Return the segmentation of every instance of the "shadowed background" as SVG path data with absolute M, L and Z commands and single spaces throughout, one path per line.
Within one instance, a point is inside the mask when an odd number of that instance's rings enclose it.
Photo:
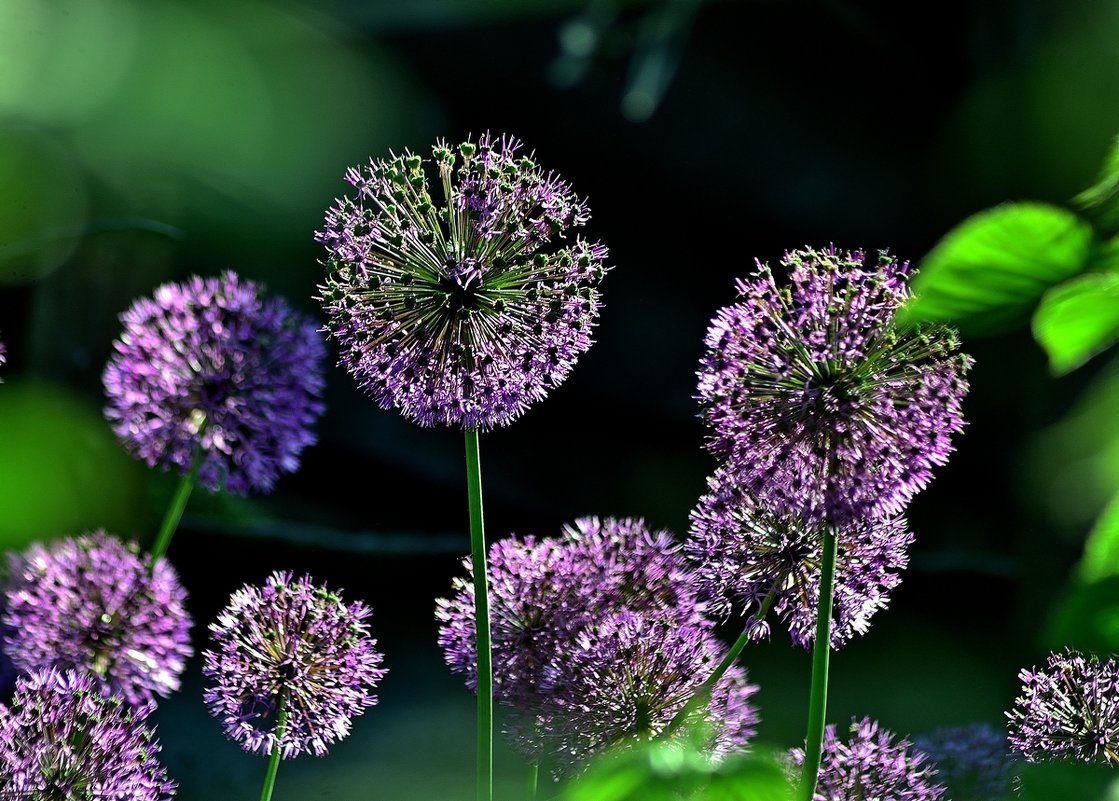
M 0 330 L 10 360 L 0 371 L 0 547 L 101 527 L 148 541 L 174 484 L 123 454 L 102 417 L 100 376 L 123 309 L 164 281 L 234 269 L 315 316 L 320 250 L 311 239 L 348 166 L 407 147 L 426 154 L 435 139 L 489 131 L 514 134 L 588 199 L 594 216 L 586 232 L 612 251 L 597 342 L 565 384 L 509 428 L 481 438 L 488 532 L 551 535 L 580 515 L 640 516 L 680 534 L 715 462 L 706 453 L 692 393 L 706 323 L 757 258 L 775 263 L 785 248 L 832 243 L 919 259 L 959 219 L 1008 198 L 1062 202 L 1089 183 L 1119 122 L 1119 2 L 987 0 L 904 8 L 888 2 L 792 2 L 427 0 L 358 3 L 168 2 L 0 0 Z M 831 721 L 869 714 L 904 734 L 980 720 L 998 724 L 1015 696 L 1018 668 L 1041 662 L 1049 646 L 1076 641 L 1075 610 L 1054 613 L 1093 520 L 1119 484 L 1118 382 L 1105 358 L 1068 378 L 1051 379 L 1041 352 L 1022 331 L 964 342 L 977 361 L 965 410 L 970 423 L 951 462 L 911 507 L 916 543 L 904 582 L 868 633 L 834 656 Z M 473 781 L 473 701 L 437 651 L 433 598 L 447 593 L 468 545 L 461 434 L 416 428 L 361 396 L 346 373 L 331 367 L 319 442 L 271 496 L 244 499 L 196 493 L 170 554 L 192 596 L 196 650 L 205 647 L 205 626 L 235 588 L 280 567 L 303 571 L 370 603 L 389 672 L 374 707 L 326 762 L 307 757 L 282 765 L 276 798 L 466 798 Z M 184 800 L 252 795 L 266 761 L 240 753 L 203 710 L 197 658 L 181 692 L 156 713 L 168 765 Z M 773 642 L 748 649 L 743 660 L 761 689 L 762 737 L 784 747 L 803 737 L 809 662 L 776 626 Z M 499 797 L 512 797 L 526 780 L 514 757 L 498 763 Z M 1105 626 L 1119 640 L 1113 583 L 1103 588 Z

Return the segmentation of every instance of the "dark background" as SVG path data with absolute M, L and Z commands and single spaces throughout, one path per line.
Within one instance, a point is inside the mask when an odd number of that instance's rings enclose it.
M 757 259 L 775 263 L 785 249 L 831 243 L 919 260 L 956 222 L 1009 198 L 1062 203 L 1091 181 L 1119 121 L 1119 2 L 995 0 L 910 5 L 884 2 L 621 2 L 418 0 L 406 3 L 133 2 L 98 0 L 66 5 L 0 0 L 0 330 L 9 350 L 0 395 L 0 540 L 5 548 L 98 527 L 144 540 L 152 536 L 174 482 L 123 456 L 101 416 L 100 374 L 126 306 L 164 281 L 234 268 L 321 319 L 312 297 L 322 256 L 312 237 L 348 166 L 407 147 L 425 153 L 436 138 L 502 131 L 519 137 L 588 199 L 594 216 L 586 232 L 611 248 L 598 341 L 563 386 L 510 427 L 481 438 L 488 534 L 553 534 L 578 515 L 638 516 L 680 534 L 711 470 L 692 393 L 706 323 Z M 471 697 L 441 664 L 432 612 L 468 549 L 461 433 L 417 428 L 360 395 L 346 372 L 331 367 L 319 442 L 270 497 L 194 497 L 170 553 L 192 595 L 196 649 L 205 648 L 205 627 L 235 588 L 281 567 L 302 571 L 371 603 L 389 671 L 381 699 L 326 762 L 306 757 L 281 770 L 276 797 L 440 798 L 468 797 L 473 755 Z M 869 714 L 905 734 L 981 720 L 999 725 L 1016 692 L 1016 671 L 1039 661 L 1060 636 L 1049 623 L 1094 517 L 1119 481 L 1118 455 L 1067 423 L 1106 366 L 1106 359 L 1056 381 L 1024 327 L 998 337 L 964 339 L 976 362 L 958 452 L 911 508 L 916 543 L 904 582 L 869 633 L 834 656 L 831 721 Z M 166 759 L 185 799 L 249 796 L 263 778 L 264 760 L 242 755 L 205 714 L 196 659 L 181 692 L 157 711 Z M 743 660 L 761 686 L 762 738 L 786 747 L 803 737 L 809 659 L 778 628 L 771 643 L 747 650 Z M 518 793 L 523 770 L 505 753 L 499 763 L 499 793 Z M 1088 436 L 1114 437 L 1113 424 Z

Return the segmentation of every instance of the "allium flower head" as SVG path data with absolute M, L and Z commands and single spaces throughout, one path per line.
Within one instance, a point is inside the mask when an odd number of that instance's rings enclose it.
M 748 612 L 756 612 L 768 594 L 773 591 L 772 611 L 789 627 L 792 640 L 806 649 L 814 642 L 821 566 L 823 523 L 811 523 L 786 515 L 777 515 L 743 491 L 723 468 L 709 479 L 709 490 L 691 514 L 692 532 L 685 546 L 698 576 L 700 595 L 713 613 L 726 617 L 736 605 Z M 914 539 L 903 518 L 882 518 L 848 522 L 838 527 L 833 619 L 831 634 L 833 649 L 869 629 L 871 615 L 888 604 L 889 592 L 900 583 L 900 572 L 908 562 L 906 549 Z M 760 639 L 768 633 L 768 622 L 754 625 L 755 636 Z
M 568 772 L 593 756 L 615 746 L 651 739 L 664 733 L 675 716 L 711 674 L 723 655 L 723 648 L 708 627 L 680 625 L 625 611 L 605 618 L 581 631 L 573 647 L 557 655 L 547 673 L 545 702 L 542 706 L 541 737 L 549 743 L 561 772 Z M 720 679 L 706 713 L 714 735 L 713 744 L 721 754 L 744 749 L 758 722 L 757 711 L 748 699 L 758 688 L 747 683 L 742 669 L 735 669 Z
M 120 694 L 131 704 L 151 703 L 157 695 L 166 697 L 180 687 L 180 676 L 191 653 L 189 633 L 192 621 L 185 607 L 186 593 L 169 561 L 162 559 L 151 569 L 151 555 L 139 553 L 138 549 L 100 531 L 47 544 L 33 543 L 26 551 L 9 556 L 9 577 L 4 588 L 4 650 L 21 671 L 52 668 L 90 672 L 106 691 Z
M 818 781 L 814 801 L 869 801 L 876 798 L 885 801 L 937 801 L 945 792 L 934 767 L 930 764 L 925 754 L 913 748 L 905 738 L 895 741 L 895 735 L 867 717 L 860 722 L 852 721 L 847 742 L 839 740 L 835 725 L 826 726 Z M 804 764 L 804 751 L 800 748 L 791 750 L 791 764 L 798 767 Z
M 892 325 L 895 313 L 908 299 L 909 266 L 881 253 L 876 264 L 868 263 L 863 253 L 830 249 L 788 252 L 782 262 L 789 270 L 790 285 L 781 288 L 768 267 L 761 264 L 750 278 L 738 282 L 739 302 L 720 310 L 709 327 L 699 372 L 698 396 L 712 430 L 709 446 L 731 465 L 748 491 L 797 516 L 834 523 L 875 515 L 901 513 L 908 500 L 930 480 L 932 468 L 945 463 L 952 448 L 950 436 L 963 428 L 961 406 L 970 359 L 958 354 L 955 333 L 942 327 L 900 331 Z
M 132 707 L 117 696 L 105 697 L 91 675 L 50 669 L 19 677 L 10 707 L 0 706 L 0 798 L 24 801 L 57 801 L 61 799 L 102 799 L 116 801 L 163 801 L 172 797 L 175 787 L 157 760 L 161 747 L 144 721 L 152 707 Z
M 556 538 L 511 537 L 492 543 L 489 553 L 489 569 L 494 692 L 499 701 L 530 708 L 541 684 L 542 671 L 558 653 L 570 647 L 583 627 L 609 614 L 625 610 L 692 622 L 701 620 L 693 577 L 678 547 L 666 531 L 652 532 L 640 519 L 582 518 Z M 436 616 L 440 623 L 439 643 L 452 670 L 465 675 L 472 689 L 476 681 L 474 598 L 472 577 L 454 579 L 455 597 L 437 600 Z M 465 558 L 464 565 L 472 576 L 471 560 Z
M 405 417 L 422 425 L 444 424 L 484 430 L 509 423 L 565 379 L 578 356 L 591 346 L 590 330 L 601 306 L 597 287 L 605 272 L 606 247 L 577 238 L 560 243 L 569 229 L 586 224 L 589 209 L 556 174 L 542 170 L 514 138 L 485 135 L 454 147 L 439 141 L 428 160 L 409 151 L 345 173 L 356 194 L 336 201 L 316 239 L 328 250 L 326 280 L 319 290 L 329 317 L 329 330 L 342 347 L 341 361 L 382 408 L 398 408 Z
M 1113 657 L 1105 660 L 1070 651 L 1050 654 L 1046 667 L 1039 670 L 1022 670 L 1019 676 L 1024 685 L 1012 711 L 1008 713 L 1010 743 L 1027 761 L 1064 760 L 1119 766 L 1119 663 Z
M 138 299 L 121 317 L 124 327 L 102 377 L 108 400 L 105 412 L 118 438 L 133 455 L 159 468 L 189 472 L 196 449 L 201 447 L 199 481 L 212 491 L 222 487 L 234 493 L 269 492 L 280 475 L 297 470 L 301 451 L 317 439 L 311 428 L 322 411 L 324 344 L 313 323 L 292 311 L 283 299 L 262 300 L 255 284 L 226 271 L 220 278 L 191 277 L 186 283 L 161 285 L 151 298 Z
M 928 759 L 938 770 L 938 779 L 947 787 L 953 801 L 1004 801 L 1010 796 L 1016 773 L 1016 762 L 1011 754 L 1005 732 L 987 724 L 975 724 L 967 726 L 939 729 L 926 736 L 914 738 L 914 747 L 925 753 Z
M 328 745 L 348 735 L 353 718 L 378 701 L 371 691 L 387 671 L 379 667 L 383 659 L 366 623 L 372 611 L 360 602 L 345 604 L 339 596 L 305 576 L 295 579 L 290 572 L 275 572 L 261 588 L 246 585 L 234 593 L 230 603 L 210 626 L 214 648 L 204 652 L 203 674 L 215 683 L 203 693 L 211 714 L 221 719 L 226 734 L 248 751 L 268 755 L 278 746 L 285 759 L 304 753 L 326 754 Z

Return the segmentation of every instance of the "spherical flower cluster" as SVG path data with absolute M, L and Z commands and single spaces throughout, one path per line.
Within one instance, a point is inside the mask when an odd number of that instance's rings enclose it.
M 692 531 L 685 547 L 695 567 L 702 597 L 713 612 L 726 617 L 735 605 L 756 614 L 769 595 L 773 611 L 788 626 L 793 641 L 806 649 L 814 642 L 821 566 L 823 524 L 806 522 L 790 516 L 776 514 L 752 500 L 723 468 L 709 479 L 709 490 L 691 514 Z M 889 592 L 900 583 L 900 572 L 908 563 L 906 550 L 914 538 L 901 517 L 850 521 L 837 528 L 837 552 L 831 644 L 836 648 L 869 628 L 871 615 L 888 604 Z M 768 621 L 753 621 L 754 636 L 762 639 L 768 632 Z
M 639 519 L 582 518 L 556 538 L 510 537 L 491 544 L 489 555 L 489 571 L 494 692 L 497 699 L 523 707 L 531 707 L 542 683 L 542 671 L 558 653 L 569 647 L 584 627 L 607 614 L 624 610 L 667 614 L 687 622 L 697 622 L 701 617 L 693 578 L 678 547 L 666 531 L 651 532 Z M 476 683 L 474 596 L 471 560 L 463 560 L 469 576 L 453 580 L 454 597 L 437 601 L 436 616 L 440 623 L 439 643 L 452 670 L 465 675 L 471 689 Z
M 204 652 L 203 674 L 214 683 L 203 694 L 211 714 L 221 720 L 225 733 L 248 751 L 268 755 L 278 748 L 285 759 L 304 753 L 326 754 L 327 746 L 350 733 L 351 719 L 378 701 L 371 691 L 388 671 L 379 667 L 383 659 L 366 623 L 372 611 L 360 602 L 345 604 L 340 597 L 305 576 L 295 579 L 289 572 L 275 572 L 261 588 L 246 585 L 233 594 L 230 603 L 210 626 L 214 647 Z
M 336 201 L 316 239 L 327 248 L 327 276 L 319 291 L 329 318 L 329 330 L 342 348 L 341 361 L 382 408 L 395 408 L 420 425 L 444 424 L 484 430 L 509 423 L 565 379 L 577 358 L 592 345 L 590 334 L 600 308 L 598 285 L 605 273 L 606 247 L 577 238 L 560 246 L 553 241 L 589 220 L 588 208 L 556 174 L 542 170 L 514 138 L 485 135 L 452 148 L 442 141 L 434 147 L 430 161 L 408 151 L 345 173 L 356 195 Z
M 144 722 L 152 707 L 132 707 L 117 696 L 104 697 L 92 675 L 51 670 L 35 671 L 18 679 L 12 705 L 0 708 L 0 798 L 33 801 L 53 801 L 57 799 L 111 799 L 115 801 L 164 801 L 171 798 L 175 788 L 157 759 L 161 747 Z
M 9 558 L 9 577 L 4 588 L 4 650 L 22 672 L 51 667 L 89 672 L 107 691 L 120 694 L 131 704 L 151 702 L 157 695 L 166 697 L 178 689 L 185 663 L 192 653 L 189 632 L 192 622 L 185 607 L 186 593 L 168 560 L 159 560 L 152 569 L 150 554 L 140 554 L 136 544 L 127 545 L 101 531 L 43 545 L 38 543 Z
M 559 772 L 571 771 L 596 754 L 637 741 L 652 739 L 665 733 L 676 714 L 694 696 L 719 662 L 725 651 L 709 627 L 680 624 L 626 611 L 605 617 L 582 631 L 571 648 L 556 655 L 547 672 L 548 703 L 541 709 L 540 736 L 549 742 Z M 755 732 L 758 712 L 748 700 L 758 688 L 747 683 L 741 669 L 734 669 L 723 676 L 715 688 L 705 716 L 712 729 L 714 747 L 721 755 L 743 749 Z
M 954 332 L 938 327 L 903 331 L 893 326 L 894 314 L 907 301 L 909 266 L 883 254 L 871 265 L 862 253 L 830 249 L 788 252 L 782 263 L 789 269 L 789 286 L 779 286 L 769 268 L 761 264 L 750 278 L 738 281 L 739 302 L 720 310 L 710 325 L 699 372 L 698 397 L 712 431 L 708 446 L 728 463 L 746 490 L 778 509 L 803 518 L 835 524 L 870 516 L 901 514 L 909 498 L 929 482 L 933 466 L 944 464 L 952 448 L 951 435 L 962 430 L 961 402 L 967 388 L 965 377 L 971 359 L 958 353 Z
M 848 742 L 840 741 L 832 724 L 825 731 L 819 777 L 814 797 L 815 801 L 866 801 L 873 799 L 896 801 L 936 801 L 946 792 L 927 757 L 903 738 L 895 742 L 895 735 L 867 717 L 860 722 L 852 721 Z M 792 767 L 804 765 L 803 749 L 793 749 L 790 755 Z
M 1022 670 L 1019 676 L 1024 685 L 1012 711 L 1008 713 L 1010 743 L 1027 761 L 1064 760 L 1119 766 L 1119 663 L 1114 657 L 1103 660 L 1069 650 L 1050 654 L 1046 667 L 1039 670 Z
M 219 279 L 194 277 L 184 283 L 160 285 L 152 297 L 138 300 L 120 317 L 125 328 L 102 375 L 108 401 L 105 413 L 119 439 L 133 455 L 159 468 L 188 473 L 198 450 L 200 482 L 212 491 L 222 487 L 234 493 L 269 492 L 280 475 L 297 470 L 301 451 L 316 440 L 311 427 L 322 412 L 324 343 L 314 324 L 291 310 L 283 299 L 261 300 L 257 286 L 227 271 Z
M 1004 801 L 1009 797 L 1016 778 L 1016 762 L 1010 753 L 1006 733 L 988 724 L 975 724 L 967 726 L 939 729 L 926 736 L 914 738 L 914 747 L 925 753 L 929 761 L 937 766 L 938 780 L 947 787 L 953 801 Z

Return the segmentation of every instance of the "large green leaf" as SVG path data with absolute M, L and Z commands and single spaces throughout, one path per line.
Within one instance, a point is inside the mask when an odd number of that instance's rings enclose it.
M 1119 775 L 1112 767 L 1063 762 L 1054 763 L 1024 764 L 1022 769 L 1020 801 L 1119 801 Z
M 955 228 L 924 258 L 913 286 L 915 297 L 907 307 L 902 319 L 909 322 L 930 321 L 956 323 L 967 332 L 977 334 L 996 333 L 1013 327 L 1023 320 L 1047 289 L 1083 271 L 1093 250 L 1093 232 L 1091 226 L 1069 211 L 1039 203 L 1005 204 L 972 216 Z
M 1056 287 L 1047 292 L 1035 313 L 1032 326 L 1035 339 L 1041 344 L 1048 354 L 1052 371 L 1059 376 L 1072 371 L 1119 340 L 1119 273 L 1090 273 Z
M 1111 233 L 1119 232 L 1119 137 L 1115 137 L 1096 183 L 1075 197 L 1073 203 L 1085 213 L 1101 230 Z
M 1079 570 L 1081 579 L 1089 583 L 1113 576 L 1119 576 L 1119 494 L 1111 502 L 1098 519 L 1087 539 Z

